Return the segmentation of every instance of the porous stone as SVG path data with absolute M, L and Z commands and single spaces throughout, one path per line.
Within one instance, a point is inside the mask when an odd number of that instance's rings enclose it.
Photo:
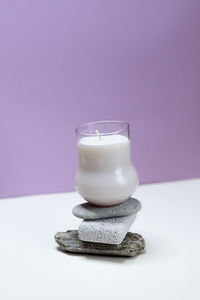
M 128 232 L 122 243 L 119 245 L 112 245 L 100 243 L 94 243 L 81 241 L 78 237 L 78 230 L 70 230 L 66 232 L 59 232 L 55 235 L 55 239 L 60 248 L 64 251 L 75 253 L 79 253 L 92 254 L 100 255 L 119 256 L 124 256 L 131 257 L 135 256 L 143 251 L 145 247 L 145 242 L 142 236 L 136 233 L 132 233 Z
M 79 240 L 86 241 L 97 243 L 116 244 L 120 244 L 126 235 L 130 227 L 134 221 L 136 217 L 136 214 L 132 214 L 132 215 L 121 217 L 103 219 L 93 220 L 83 220 L 79 226 L 78 231 Z
M 95 219 L 100 219 L 104 218 L 117 217 L 126 216 L 131 214 L 136 213 L 140 210 L 142 206 L 140 202 L 136 199 L 132 198 L 129 198 L 129 199 L 122 203 L 121 204 L 109 207 L 98 207 L 93 205 L 89 203 L 85 203 L 75 206 L 72 211 L 75 216 L 84 219 L 90 219 L 88 220 Z

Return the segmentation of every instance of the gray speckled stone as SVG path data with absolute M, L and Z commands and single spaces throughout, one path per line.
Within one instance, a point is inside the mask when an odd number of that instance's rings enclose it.
M 55 239 L 60 248 L 64 251 L 75 253 L 79 253 L 92 254 L 100 255 L 119 256 L 124 256 L 131 257 L 135 256 L 143 251 L 145 247 L 145 242 L 142 236 L 138 234 L 128 232 L 123 242 L 119 245 L 111 245 L 107 244 L 97 243 L 84 242 L 79 240 L 77 230 L 70 230 L 66 232 L 59 232 L 55 235 Z
M 94 219 L 98 219 L 115 217 L 126 216 L 131 214 L 136 213 L 142 208 L 141 204 L 137 199 L 131 198 L 118 205 L 109 207 L 98 207 L 93 205 L 89 203 L 84 203 L 74 207 L 72 213 L 77 217 L 84 219 L 90 219 L 88 220 Z
M 136 217 L 136 214 L 132 214 L 132 215 L 121 217 L 103 219 L 93 220 L 83 220 L 79 226 L 78 231 L 78 235 L 80 240 L 85 241 L 97 243 L 114 244 L 120 244 L 126 235 L 130 227 L 134 221 Z

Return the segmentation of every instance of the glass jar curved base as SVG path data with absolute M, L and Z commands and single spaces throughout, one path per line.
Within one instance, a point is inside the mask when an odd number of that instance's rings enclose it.
M 82 185 L 80 186 L 76 186 L 76 188 L 79 193 L 85 200 L 94 205 L 99 206 L 112 206 L 117 205 L 125 201 L 132 196 L 138 185 L 138 181 L 128 188 L 127 187 L 123 189 L 124 188 L 100 188 L 94 187 L 93 189 L 90 185 L 89 191 L 87 186 Z

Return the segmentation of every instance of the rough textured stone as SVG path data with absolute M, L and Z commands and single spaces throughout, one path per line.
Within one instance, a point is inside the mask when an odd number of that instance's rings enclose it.
M 85 203 L 75 206 L 72 211 L 75 216 L 84 219 L 98 219 L 114 217 L 126 216 L 131 214 L 136 213 L 142 208 L 141 203 L 137 199 L 131 198 L 118 205 L 109 207 L 98 207 L 93 205 L 89 203 Z
M 128 232 L 123 242 L 119 245 L 113 245 L 98 243 L 84 242 L 78 239 L 78 230 L 70 230 L 66 232 L 59 232 L 55 235 L 55 239 L 57 243 L 61 248 L 64 251 L 75 253 L 95 254 L 98 255 L 121 256 L 131 257 L 135 256 L 143 251 L 145 247 L 145 242 L 142 236 L 138 234 Z
M 103 219 L 93 220 L 83 220 L 79 226 L 78 231 L 78 235 L 80 240 L 85 241 L 97 243 L 118 244 L 120 244 L 126 235 L 130 227 L 134 221 L 136 217 L 136 214 L 132 214 L 132 215 L 121 217 Z

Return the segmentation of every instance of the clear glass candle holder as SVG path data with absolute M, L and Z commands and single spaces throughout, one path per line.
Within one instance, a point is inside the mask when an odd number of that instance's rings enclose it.
M 76 174 L 75 183 L 76 188 L 80 195 L 87 201 L 98 206 L 110 206 L 119 204 L 129 198 L 137 188 L 138 184 L 138 175 L 136 170 L 131 161 L 131 145 L 129 137 L 129 124 L 122 121 L 100 121 L 91 123 L 85 124 L 76 129 L 79 160 L 79 167 Z

